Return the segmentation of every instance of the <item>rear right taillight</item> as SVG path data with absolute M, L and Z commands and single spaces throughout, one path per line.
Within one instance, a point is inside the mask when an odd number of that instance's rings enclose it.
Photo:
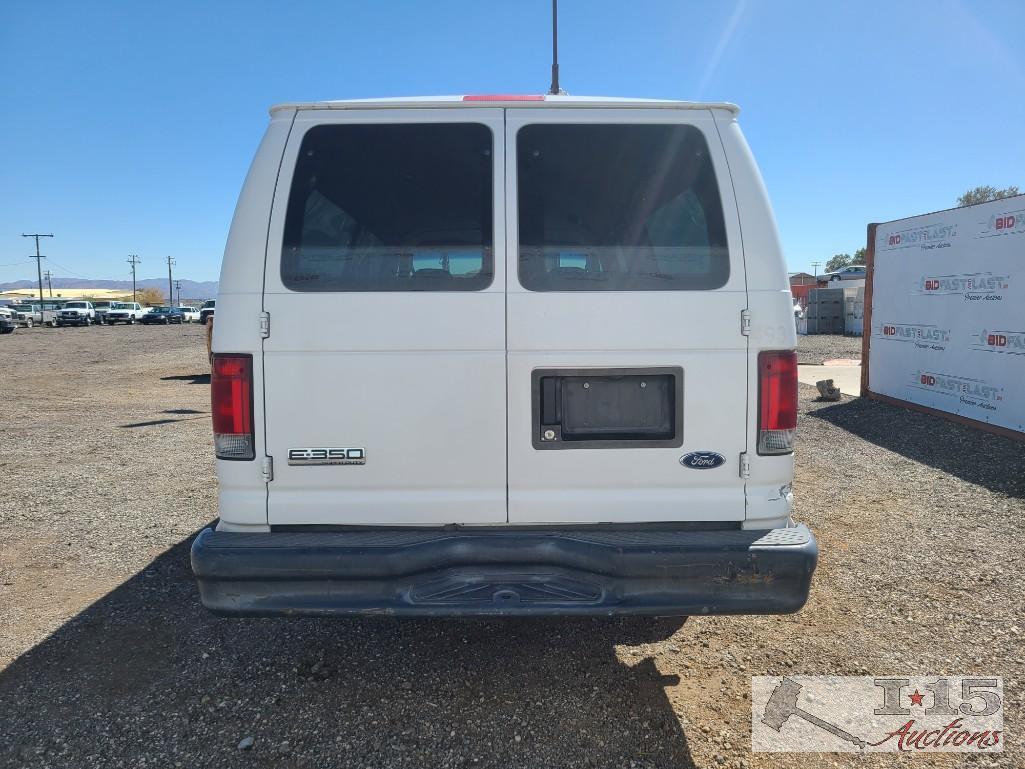
M 759 407 L 757 452 L 762 456 L 792 453 L 797 421 L 797 359 L 795 351 L 762 351 L 758 357 Z
M 247 354 L 231 354 L 215 353 L 213 357 L 211 380 L 211 398 L 214 439 L 217 458 L 232 460 L 253 460 L 255 455 L 255 443 L 253 429 L 253 375 L 252 356 Z

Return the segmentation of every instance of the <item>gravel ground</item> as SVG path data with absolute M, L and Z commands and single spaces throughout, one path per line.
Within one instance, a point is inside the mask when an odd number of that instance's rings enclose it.
M 822 364 L 825 360 L 836 359 L 862 359 L 862 336 L 824 335 L 799 335 L 797 348 L 799 364 Z
M 847 398 L 836 404 L 817 404 L 812 388 L 802 387 L 796 482 L 798 517 L 815 528 L 822 552 L 810 603 L 795 616 L 691 618 L 667 641 L 627 645 L 616 628 L 603 621 L 415 621 L 216 618 L 201 609 L 187 563 L 190 537 L 216 515 L 202 329 L 122 327 L 22 331 L 0 339 L 0 379 L 7 451 L 0 456 L 0 585 L 0 767 L 617 767 L 1022 766 L 1022 543 L 1025 525 L 1025 446 L 884 404 Z M 986 756 L 807 754 L 794 756 L 750 754 L 750 676 L 784 674 L 992 674 L 1005 676 L 1007 753 Z

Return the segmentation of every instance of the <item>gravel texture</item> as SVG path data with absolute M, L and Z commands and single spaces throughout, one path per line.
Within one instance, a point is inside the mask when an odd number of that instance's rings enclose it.
M 191 326 L 23 330 L 0 339 L 0 384 L 7 450 L 0 455 L 3 500 L 0 515 L 0 767 L 617 767 L 1022 766 L 1021 707 L 1025 501 L 1025 446 L 923 415 L 847 396 L 838 404 L 818 404 L 813 389 L 802 386 L 796 482 L 798 518 L 811 524 L 820 540 L 821 558 L 809 604 L 795 616 L 691 618 L 665 641 L 626 645 L 619 627 L 604 621 L 422 621 L 217 618 L 201 609 L 187 561 L 191 536 L 216 515 L 202 329 Z M 750 676 L 784 674 L 992 674 L 1005 676 L 1009 748 L 997 756 L 948 755 L 750 754 Z
M 824 335 L 798 335 L 797 353 L 799 364 L 822 364 L 825 360 L 838 359 L 862 359 L 862 336 Z

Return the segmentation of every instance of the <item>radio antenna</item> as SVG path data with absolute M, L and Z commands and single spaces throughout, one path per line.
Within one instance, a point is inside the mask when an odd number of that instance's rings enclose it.
M 561 88 L 559 81 L 558 46 L 558 0 L 552 0 L 552 54 L 551 85 L 548 94 L 555 95 L 566 94 Z

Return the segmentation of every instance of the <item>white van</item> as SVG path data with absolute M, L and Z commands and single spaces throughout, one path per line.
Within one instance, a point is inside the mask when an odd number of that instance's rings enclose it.
M 275 107 L 238 202 L 222 267 L 213 342 L 212 407 L 219 482 L 219 523 L 196 538 L 191 557 L 205 606 L 226 614 L 557 615 L 771 613 L 794 612 L 806 602 L 818 550 L 810 530 L 791 521 L 794 435 L 797 417 L 795 331 L 786 270 L 766 192 L 731 105 L 582 97 L 501 95 L 286 104 Z

